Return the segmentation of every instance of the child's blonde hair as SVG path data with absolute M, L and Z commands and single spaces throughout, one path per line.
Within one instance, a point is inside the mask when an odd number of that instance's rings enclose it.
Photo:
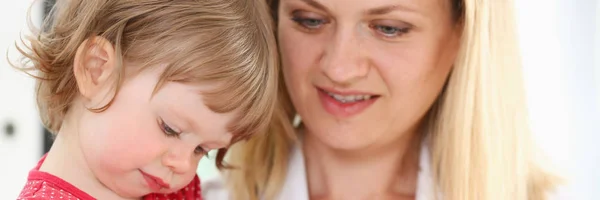
M 232 143 L 264 130 L 271 116 L 276 100 L 276 90 L 278 77 L 276 45 L 272 28 L 272 23 L 266 3 L 260 0 L 179 0 L 175 1 L 155 0 L 136 1 L 132 0 L 59 0 L 56 4 L 42 27 L 46 29 L 26 39 L 24 48 L 16 47 L 25 56 L 18 68 L 37 78 L 37 103 L 43 123 L 52 133 L 57 133 L 71 104 L 78 95 L 78 91 L 73 69 L 74 59 L 77 49 L 86 39 L 97 36 L 105 38 L 113 45 L 116 51 L 118 72 L 115 78 L 115 94 L 126 77 L 123 65 L 125 60 L 143 64 L 140 70 L 163 64 L 168 64 L 156 87 L 155 92 L 167 81 L 191 83 L 207 82 L 218 83 L 220 87 L 205 94 L 204 102 L 211 110 L 221 113 L 235 111 L 239 114 L 229 127 L 234 135 Z M 217 154 L 217 166 L 222 167 L 225 150 L 220 150 Z M 103 107 L 89 109 L 99 113 L 109 107 L 110 103 Z

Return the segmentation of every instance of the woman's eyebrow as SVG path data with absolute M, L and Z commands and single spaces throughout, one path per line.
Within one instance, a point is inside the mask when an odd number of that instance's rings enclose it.
M 397 4 L 393 5 L 388 5 L 374 8 L 366 10 L 366 14 L 371 15 L 380 15 L 387 14 L 394 11 L 400 11 L 417 13 L 418 12 L 414 9 L 400 4 Z
M 314 0 L 299 0 L 317 9 L 327 12 L 329 12 L 329 10 L 322 4 Z

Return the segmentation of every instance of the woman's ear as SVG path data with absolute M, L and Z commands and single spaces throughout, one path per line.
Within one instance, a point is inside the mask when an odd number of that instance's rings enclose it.
M 87 39 L 78 47 L 73 64 L 74 75 L 77 83 L 78 89 L 80 93 L 86 102 L 93 106 L 97 106 L 108 100 L 112 99 L 112 95 L 109 95 L 113 88 L 115 79 L 111 78 L 117 73 L 116 66 L 116 57 L 114 48 L 112 43 L 103 37 L 95 36 Z

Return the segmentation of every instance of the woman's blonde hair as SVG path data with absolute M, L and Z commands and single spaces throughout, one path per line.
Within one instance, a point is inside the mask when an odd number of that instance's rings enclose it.
M 115 94 L 126 77 L 125 72 L 124 61 L 140 63 L 142 67 L 136 68 L 135 72 L 147 69 L 151 66 L 167 65 L 155 88 L 155 92 L 167 81 L 190 83 L 218 83 L 218 89 L 204 93 L 204 102 L 211 110 L 221 113 L 235 111 L 239 114 L 229 127 L 234 135 L 232 143 L 244 139 L 253 134 L 265 131 L 274 109 L 277 95 L 278 59 L 272 21 L 267 3 L 256 0 L 179 0 L 175 1 L 153 0 L 138 1 L 130 0 L 58 0 L 43 25 L 44 31 L 38 31 L 33 27 L 35 35 L 26 37 L 22 47 L 16 47 L 24 56 L 23 60 L 14 66 L 37 78 L 36 89 L 38 107 L 44 124 L 53 134 L 58 132 L 70 106 L 79 93 L 73 71 L 74 57 L 79 46 L 88 39 L 94 37 L 102 37 L 111 43 L 116 51 L 118 72 L 115 78 Z M 225 150 L 220 150 L 217 154 L 217 165 L 221 168 Z M 99 113 L 109 107 L 110 103 L 102 107 L 90 109 Z
M 431 160 L 435 183 L 434 190 L 440 193 L 444 200 L 506 200 L 545 199 L 545 194 L 552 187 L 550 175 L 543 171 L 534 161 L 532 142 L 528 126 L 520 60 L 517 42 L 513 3 L 509 0 L 452 0 L 453 16 L 462 31 L 461 48 L 445 89 L 439 97 L 436 105 L 432 107 L 425 123 L 430 145 Z M 272 199 L 277 195 L 285 178 L 290 149 L 294 145 L 295 137 L 290 121 L 294 113 L 284 87 L 280 87 L 281 101 L 268 134 L 252 138 L 247 143 L 238 143 L 232 151 L 230 162 L 243 166 L 243 170 L 226 171 L 226 177 L 235 199 L 255 199 L 259 196 Z M 273 14 L 277 17 L 277 0 L 270 1 Z

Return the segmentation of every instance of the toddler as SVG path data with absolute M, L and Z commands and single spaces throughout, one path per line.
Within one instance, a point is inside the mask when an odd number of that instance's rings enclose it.
M 275 105 L 278 74 L 276 48 L 270 16 L 263 0 L 58 0 L 44 26 L 45 30 L 27 39 L 24 47 L 17 48 L 25 57 L 16 67 L 37 78 L 36 90 L 38 107 L 44 124 L 56 137 L 50 150 L 32 170 L 18 199 L 200 199 L 199 180 L 196 173 L 198 161 L 211 150 L 217 150 L 216 163 L 219 168 L 224 167 L 223 160 L 227 148 L 234 143 L 265 130 Z

